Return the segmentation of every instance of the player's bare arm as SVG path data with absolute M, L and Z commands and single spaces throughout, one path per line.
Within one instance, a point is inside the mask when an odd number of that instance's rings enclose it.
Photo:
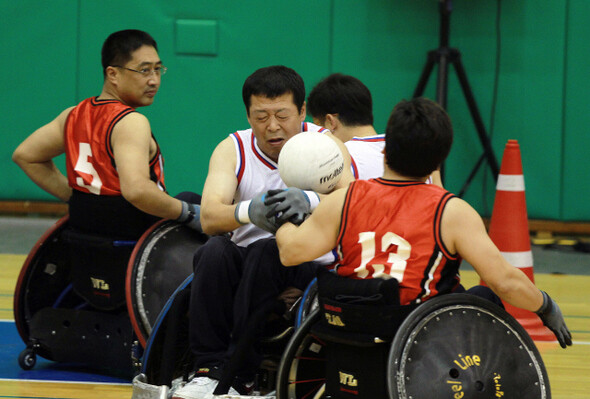
M 64 128 L 67 117 L 74 107 L 70 107 L 60 113 L 54 120 L 38 129 L 34 132 L 17 147 L 12 156 L 12 160 L 19 165 L 31 180 L 44 190 L 63 201 L 68 201 L 72 193 L 72 189 L 69 187 L 67 178 L 56 166 L 52 159 L 57 156 L 65 152 L 64 133 Z
M 478 213 L 466 202 L 458 198 L 452 198 L 444 209 L 441 225 L 441 232 L 444 243 L 451 252 L 458 252 L 464 260 L 471 264 L 479 275 L 500 298 L 517 307 L 533 311 L 537 311 L 543 303 L 543 298 L 541 293 L 521 270 L 509 264 L 489 237 L 482 220 Z
M 211 235 L 223 233 L 231 231 L 241 226 L 236 220 L 234 215 L 236 206 L 233 202 L 238 182 L 235 174 L 236 162 L 236 154 L 234 144 L 231 138 L 227 137 L 216 147 L 210 159 L 208 174 L 203 189 L 201 205 L 201 224 L 204 232 Z
M 276 233 L 276 238 L 280 254 L 281 263 L 286 266 L 293 266 L 316 259 L 336 247 L 340 226 L 340 222 L 343 205 L 347 190 L 345 189 L 340 189 L 328 195 L 323 199 L 315 210 L 305 222 L 298 226 L 288 222 L 281 226 Z
M 181 212 L 181 202 L 161 190 L 154 181 L 150 179 L 149 165 L 150 159 L 150 146 L 152 142 L 150 123 L 144 115 L 134 112 L 126 116 L 115 125 L 111 138 L 116 165 L 119 176 L 121 191 L 124 198 L 137 208 L 147 213 L 164 218 L 177 219 Z

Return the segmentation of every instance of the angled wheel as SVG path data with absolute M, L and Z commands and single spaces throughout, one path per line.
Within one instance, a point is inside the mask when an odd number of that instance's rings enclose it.
M 325 344 L 311 333 L 311 327 L 319 320 L 321 313 L 316 310 L 308 316 L 289 342 L 280 363 L 277 375 L 277 399 L 322 399 L 325 386 Z
M 68 293 L 71 289 L 69 276 L 71 267 L 68 255 L 68 248 L 62 237 L 62 233 L 68 226 L 69 216 L 67 215 L 60 219 L 43 234 L 36 243 L 29 253 L 20 271 L 14 293 L 13 309 L 15 325 L 21 338 L 25 344 L 29 345 L 31 341 L 30 330 L 30 323 L 33 316 L 42 309 L 48 306 L 74 306 L 80 304 L 71 302 Z M 39 348 L 38 354 L 43 357 L 52 360 L 50 353 Z
M 309 284 L 303 294 L 301 300 L 301 302 L 298 308 L 296 317 L 295 322 L 295 329 L 298 329 L 303 323 L 308 316 L 319 307 L 318 297 L 317 299 L 318 291 L 317 278 L 314 278 Z
M 180 284 L 167 301 L 153 326 L 152 333 L 149 337 L 142 357 L 141 372 L 150 384 L 161 385 L 171 385 L 172 380 L 188 373 L 192 368 L 194 360 L 189 348 L 188 317 L 188 311 L 191 285 L 193 278 L 192 273 Z
M 432 299 L 417 308 L 402 324 L 395 337 L 390 351 L 387 376 L 390 399 L 428 398 L 432 399 L 458 397 L 465 398 L 489 398 L 508 397 L 524 399 L 541 399 L 550 398 L 549 380 L 541 357 L 533 341 L 521 325 L 507 312 L 486 300 L 468 294 L 451 294 Z
M 168 300 L 177 288 L 193 272 L 193 253 L 207 240 L 207 236 L 171 220 L 162 220 L 154 225 L 144 233 L 136 245 L 128 264 L 126 282 L 126 295 L 127 307 L 133 328 L 142 347 L 145 347 L 147 340 L 158 317 Z

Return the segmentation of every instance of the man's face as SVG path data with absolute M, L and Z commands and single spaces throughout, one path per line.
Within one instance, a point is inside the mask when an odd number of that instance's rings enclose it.
M 301 132 L 301 125 L 305 118 L 306 113 L 304 104 L 299 112 L 293 101 L 293 96 L 291 92 L 271 99 L 264 96 L 252 95 L 249 111 L 248 120 L 256 138 L 259 148 L 268 156 L 276 162 L 278 158 L 280 151 L 285 143 L 296 134 Z
M 162 67 L 162 63 L 155 48 L 151 46 L 144 45 L 133 52 L 131 60 L 120 68 L 115 68 L 117 71 L 117 88 L 120 99 L 126 104 L 134 108 L 138 107 L 151 105 L 160 86 L 161 80 L 161 75 L 153 69 Z M 135 71 L 149 71 L 150 73 L 146 75 Z

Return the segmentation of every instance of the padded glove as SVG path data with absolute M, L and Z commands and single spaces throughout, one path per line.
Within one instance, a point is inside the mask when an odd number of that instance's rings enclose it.
M 561 310 L 555 301 L 545 292 L 541 291 L 543 295 L 543 304 L 539 310 L 535 312 L 541 319 L 544 325 L 550 329 L 555 335 L 562 348 L 565 348 L 572 345 L 571 334 L 565 323 Z
M 273 234 L 277 231 L 280 226 L 275 217 L 276 213 L 275 208 L 276 206 L 272 204 L 266 206 L 265 201 L 266 193 L 260 193 L 250 200 L 244 201 L 237 204 L 234 215 L 237 221 L 242 224 L 252 223 L 258 227 Z
M 181 223 L 186 225 L 191 228 L 200 232 L 202 231 L 200 220 L 200 205 L 181 201 L 182 205 L 182 210 L 180 216 L 176 220 Z
M 319 196 L 314 191 L 304 191 L 298 188 L 292 187 L 282 190 L 269 190 L 264 204 L 271 205 L 276 204 L 275 210 L 277 220 L 280 225 L 288 221 L 297 225 L 301 224 L 312 211 L 312 206 L 309 195 L 316 195 L 313 199 L 319 202 Z

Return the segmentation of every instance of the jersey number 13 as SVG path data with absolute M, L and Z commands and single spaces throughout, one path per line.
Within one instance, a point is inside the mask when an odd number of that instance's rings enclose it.
M 381 254 L 376 254 L 376 241 L 375 232 L 363 232 L 359 234 L 359 242 L 362 248 L 361 257 L 361 264 L 354 270 L 359 278 L 366 279 L 370 272 L 367 268 L 368 263 L 374 270 L 371 277 L 375 278 L 396 278 L 399 282 L 403 282 L 403 277 L 411 251 L 411 244 L 402 237 L 394 233 L 390 232 L 385 233 L 381 238 Z M 372 263 L 376 257 L 382 257 L 385 252 L 389 253 L 385 263 Z M 392 246 L 396 246 L 397 248 L 394 252 Z

